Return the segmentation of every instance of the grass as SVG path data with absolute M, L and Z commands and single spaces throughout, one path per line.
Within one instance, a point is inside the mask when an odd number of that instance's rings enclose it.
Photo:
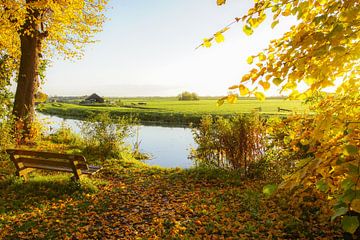
M 98 191 L 98 186 L 105 184 L 105 181 L 87 179 L 89 178 L 84 178 L 81 184 L 74 182 L 70 180 L 70 174 L 59 174 L 45 175 L 37 173 L 31 175 L 31 181 L 23 184 L 23 180 L 17 177 L 9 177 L 0 181 L 0 187 L 3 191 L 0 195 L 0 214 L 12 214 L 16 212 L 20 213 L 28 211 L 32 209 L 43 209 L 47 205 L 53 201 L 57 202 L 71 196 L 75 197 L 85 193 L 94 193 Z
M 42 172 L 35 173 L 28 183 L 23 183 L 18 179 L 11 177 L 0 181 L 0 197 L 2 209 L 0 213 L 0 239 L 7 239 L 268 239 L 270 235 L 272 239 L 334 239 L 341 237 L 338 226 L 325 224 L 317 219 L 315 214 L 310 216 L 311 219 L 301 218 L 294 218 L 295 206 L 288 206 L 286 199 L 266 198 L 261 194 L 261 188 L 265 183 L 259 180 L 242 180 L 238 175 L 219 170 L 199 168 L 186 170 L 151 167 L 134 160 L 112 160 L 104 164 L 104 169 L 95 179 L 82 178 L 81 186 L 73 185 L 69 180 L 69 175 L 47 175 Z
M 217 99 L 211 98 L 202 99 L 199 101 L 179 101 L 175 98 L 130 98 L 126 99 L 121 99 L 123 106 L 85 106 L 67 103 L 45 103 L 39 110 L 44 113 L 66 117 L 83 119 L 95 112 L 108 112 L 114 116 L 131 115 L 137 116 L 141 122 L 172 123 L 187 124 L 191 122 L 198 123 L 202 116 L 211 114 L 212 115 L 228 116 L 239 113 L 249 113 L 260 107 L 261 109 L 260 113 L 264 115 L 279 115 L 288 114 L 288 112 L 278 112 L 278 107 L 297 112 L 305 111 L 306 107 L 299 101 L 291 101 L 278 98 L 270 98 L 264 101 L 260 101 L 255 99 L 242 98 L 234 104 L 225 104 L 219 108 L 216 104 Z

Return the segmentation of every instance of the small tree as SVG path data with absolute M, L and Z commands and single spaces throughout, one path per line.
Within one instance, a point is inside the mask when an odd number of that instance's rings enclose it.
M 115 119 L 110 118 L 109 113 L 101 113 L 101 114 L 88 118 L 87 121 L 84 121 L 81 126 L 81 132 L 84 139 L 84 154 L 88 155 L 90 159 L 97 159 L 103 161 L 109 158 L 118 158 L 121 152 L 124 148 L 125 139 L 133 134 L 133 128 L 136 124 L 136 120 L 131 118 L 127 118 L 123 117 Z
M 197 163 L 213 167 L 236 170 L 242 170 L 247 177 L 250 166 L 263 158 L 262 157 L 265 151 L 265 129 L 261 120 L 256 116 L 248 116 L 240 115 L 229 119 L 225 119 L 221 117 L 214 119 L 210 116 L 208 116 L 202 119 L 200 125 L 193 130 L 194 140 L 198 145 L 197 149 L 192 151 L 191 156 Z
M 199 99 L 198 95 L 194 92 L 193 93 L 186 91 L 182 92 L 182 93 L 178 95 L 178 98 L 180 101 L 185 100 L 199 100 Z

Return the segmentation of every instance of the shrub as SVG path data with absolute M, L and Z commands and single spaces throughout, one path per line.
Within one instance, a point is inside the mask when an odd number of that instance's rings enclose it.
M 294 151 L 294 146 L 290 144 L 291 140 L 291 134 L 292 124 L 290 120 L 292 117 L 287 118 L 283 119 L 276 117 L 274 117 L 267 120 L 267 135 L 269 139 L 268 144 L 268 149 L 265 158 L 272 163 L 269 170 L 278 177 L 286 175 L 295 171 L 296 167 L 296 163 L 298 159 L 312 158 L 313 154 L 307 150 L 309 150 L 308 146 L 298 144 L 298 148 L 297 151 Z M 301 125 L 305 126 L 308 124 L 308 120 L 303 121 L 299 119 Z
M 199 98 L 197 94 L 193 92 L 194 93 L 192 93 L 185 91 L 178 95 L 178 99 L 181 100 L 199 100 Z
M 58 130 L 54 133 L 50 135 L 50 140 L 55 143 L 62 144 L 64 144 L 74 146 L 80 146 L 82 145 L 82 141 L 81 136 L 73 132 L 69 126 L 68 126 L 63 122 Z
M 122 99 L 117 99 L 119 100 L 116 100 L 114 104 L 117 106 L 122 107 L 124 106 L 124 103 L 120 100 Z
M 230 119 L 226 119 L 221 117 L 214 119 L 210 115 L 202 119 L 199 127 L 193 129 L 194 140 L 198 145 L 197 149 L 192 151 L 190 157 L 199 165 L 213 166 L 212 167 L 243 171 L 245 176 L 249 176 L 249 168 L 250 164 L 261 160 L 265 151 L 265 128 L 263 123 L 258 116 L 251 115 L 247 116 L 243 115 L 238 115 Z
M 0 120 L 0 131 L 1 135 L 0 140 L 0 161 L 6 160 L 8 157 L 5 151 L 7 148 L 11 147 L 14 143 L 14 138 L 13 134 L 12 127 L 13 126 L 11 121 L 7 119 L 4 119 Z
M 0 181 L 4 179 L 10 175 L 13 175 L 15 169 L 9 158 L 9 157 L 5 150 L 9 148 L 14 147 L 13 146 L 15 142 L 14 140 L 13 127 L 14 126 L 12 120 L 9 118 L 5 117 L 1 118 L 0 116 Z
M 119 117 L 115 119 L 111 119 L 108 113 L 102 113 L 88 119 L 82 123 L 81 128 L 81 132 L 84 139 L 84 147 L 83 154 L 87 156 L 88 159 L 96 159 L 102 161 L 111 158 L 116 158 L 120 157 L 121 151 L 125 150 L 124 142 L 125 138 L 131 135 L 133 130 L 133 126 L 136 124 L 136 120 L 132 118 Z

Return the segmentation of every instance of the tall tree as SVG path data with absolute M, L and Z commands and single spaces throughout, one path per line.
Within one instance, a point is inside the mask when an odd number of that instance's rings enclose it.
M 18 130 L 21 130 L 22 141 L 25 141 L 31 134 L 31 130 L 34 114 L 34 96 L 39 86 L 39 68 L 41 61 L 51 58 L 56 53 L 61 54 L 67 57 L 80 57 L 82 53 L 82 47 L 87 43 L 94 42 L 91 40 L 95 32 L 100 31 L 104 20 L 103 13 L 107 0 L 24 0 L 8 1 L 4 0 L 0 2 L 0 21 L 1 29 L 0 33 L 1 55 L 11 55 L 16 61 L 18 65 L 17 76 L 17 86 L 14 103 L 13 112 L 17 122 Z M 3 44 L 7 41 L 13 44 Z

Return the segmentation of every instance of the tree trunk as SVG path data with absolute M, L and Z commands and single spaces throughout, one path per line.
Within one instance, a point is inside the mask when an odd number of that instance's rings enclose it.
M 20 64 L 17 87 L 15 97 L 13 112 L 14 116 L 15 116 L 16 126 L 15 130 L 20 143 L 25 143 L 32 138 L 31 129 L 34 118 L 34 95 L 38 86 L 38 72 L 41 49 L 41 37 L 39 33 L 40 25 L 30 19 L 35 19 L 37 14 L 36 11 L 28 11 L 28 21 L 26 21 L 20 34 L 21 48 L 21 57 Z

